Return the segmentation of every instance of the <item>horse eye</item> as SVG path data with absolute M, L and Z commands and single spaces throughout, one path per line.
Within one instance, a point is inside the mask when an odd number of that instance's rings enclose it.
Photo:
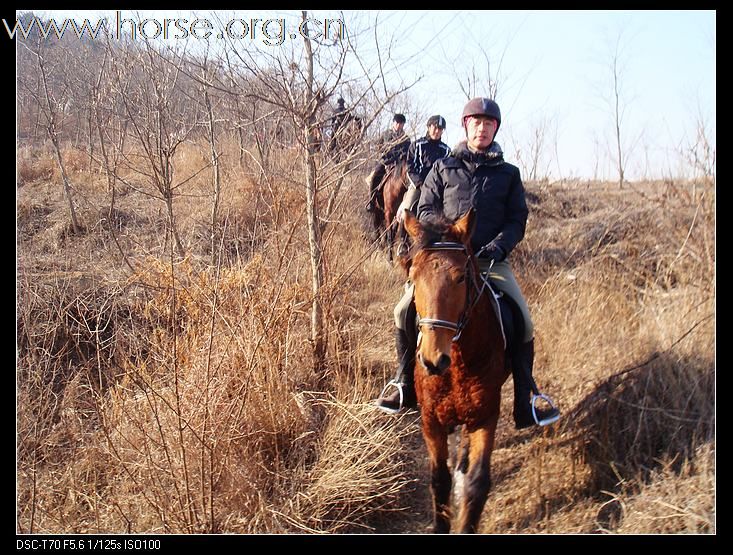
M 465 280 L 465 274 L 463 274 L 457 279 L 457 283 L 463 283 Z

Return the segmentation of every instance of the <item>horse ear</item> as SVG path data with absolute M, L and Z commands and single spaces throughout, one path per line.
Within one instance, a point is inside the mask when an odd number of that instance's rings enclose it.
M 404 226 L 410 237 L 415 241 L 422 232 L 422 227 L 417 219 L 409 209 L 404 209 Z
M 467 244 L 469 243 L 475 227 L 476 218 L 475 217 L 475 210 L 472 206 L 468 211 L 455 222 L 452 227 L 453 231 L 458 235 L 462 243 Z

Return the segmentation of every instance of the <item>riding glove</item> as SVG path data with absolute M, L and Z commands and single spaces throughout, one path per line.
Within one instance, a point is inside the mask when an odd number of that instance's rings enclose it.
M 480 251 L 479 258 L 491 260 L 495 263 L 503 261 L 506 257 L 506 253 L 503 248 L 498 245 L 493 241 L 484 246 Z

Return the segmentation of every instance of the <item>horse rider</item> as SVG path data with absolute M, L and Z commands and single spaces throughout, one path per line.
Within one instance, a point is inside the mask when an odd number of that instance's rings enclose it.
M 337 106 L 334 115 L 331 119 L 331 135 L 329 147 L 329 150 L 335 150 L 340 142 L 337 138 L 340 129 L 349 122 L 353 121 L 361 127 L 361 119 L 351 113 L 351 109 L 346 109 L 344 97 L 339 97 L 337 101 Z
M 427 121 L 427 128 L 426 135 L 418 139 L 411 144 L 407 155 L 409 185 L 402 202 L 397 212 L 397 217 L 401 222 L 404 212 L 403 208 L 412 209 L 420 197 L 420 189 L 435 161 L 450 155 L 450 147 L 440 139 L 446 127 L 446 121 L 441 115 L 433 115 Z
M 536 409 L 537 420 L 533 417 L 530 393 L 539 394 L 533 379 L 534 343 L 533 326 L 527 305 L 511 269 L 507 257 L 524 236 L 528 212 L 523 185 L 518 168 L 504 161 L 502 149 L 494 139 L 501 123 L 501 109 L 494 100 L 479 97 L 469 101 L 463 109 L 462 122 L 467 139 L 458 144 L 449 157 L 436 160 L 420 189 L 417 218 L 428 223 L 435 222 L 441 215 L 455 221 L 472 207 L 476 210 L 476 226 L 471 239 L 471 248 L 476 255 L 480 272 L 489 274 L 492 285 L 508 296 L 519 306 L 524 322 L 524 336 L 513 357 L 514 406 L 513 415 L 516 427 L 520 429 L 537 424 L 546 425 L 556 421 L 561 413 L 553 406 Z M 395 379 L 388 384 L 376 404 L 383 412 L 394 413 L 417 406 L 414 385 L 414 369 L 417 338 L 415 322 L 414 286 L 408 282 L 405 286 L 405 293 L 395 308 L 396 342 L 399 365 Z M 391 394 L 386 396 L 389 386 L 394 386 Z M 400 389 L 404 400 L 400 404 Z
M 332 134 L 335 138 L 339 128 L 343 122 L 347 115 L 348 110 L 345 107 L 345 101 L 343 97 L 339 97 L 337 101 L 337 107 L 334 115 L 331 120 Z
M 366 211 L 374 211 L 376 206 L 376 197 L 380 190 L 382 182 L 388 170 L 401 162 L 406 160 L 411 141 L 404 131 L 404 127 L 406 120 L 404 115 L 399 113 L 394 115 L 391 128 L 383 133 L 378 139 L 377 144 L 380 154 L 380 158 L 369 175 L 366 180 L 370 188 L 370 194 L 368 202 L 366 206 Z

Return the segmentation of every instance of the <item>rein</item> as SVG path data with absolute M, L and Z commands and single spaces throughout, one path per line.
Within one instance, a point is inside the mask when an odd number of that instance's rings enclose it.
M 452 339 L 453 342 L 458 341 L 468 321 L 470 314 L 480 299 L 484 291 L 488 286 L 488 277 L 480 276 L 482 283 L 481 288 L 477 283 L 475 277 L 475 272 L 471 261 L 473 257 L 464 244 L 457 242 L 434 242 L 423 248 L 423 250 L 438 251 L 460 251 L 467 255 L 466 264 L 466 279 L 470 281 L 477 293 L 473 301 L 470 300 L 471 294 L 471 289 L 469 284 L 467 284 L 466 293 L 466 298 L 463 312 L 458 322 L 454 322 L 436 318 L 420 318 L 418 321 L 418 327 L 427 326 L 432 330 L 436 328 L 448 329 L 456 332 Z

